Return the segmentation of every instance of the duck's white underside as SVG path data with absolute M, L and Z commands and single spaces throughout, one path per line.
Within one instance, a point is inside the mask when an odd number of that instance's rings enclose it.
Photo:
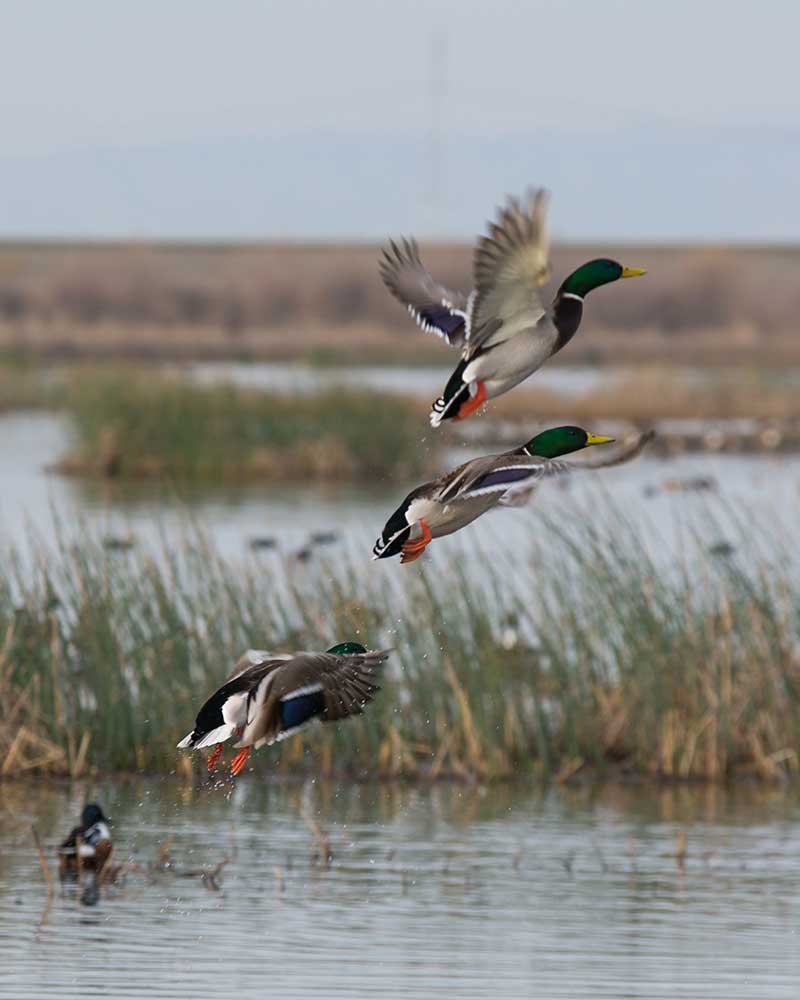
M 465 367 L 462 378 L 467 384 L 480 380 L 486 387 L 487 398 L 493 398 L 506 392 L 524 380 L 541 367 L 554 351 L 558 340 L 558 332 L 549 316 L 544 316 L 538 325 L 524 327 L 473 360 Z
M 411 525 L 410 540 L 416 540 L 422 537 L 423 531 L 419 521 L 424 518 L 433 539 L 443 537 L 464 527 L 495 505 L 499 500 L 497 493 L 443 505 L 430 499 L 419 499 L 412 502 L 406 512 L 406 519 Z

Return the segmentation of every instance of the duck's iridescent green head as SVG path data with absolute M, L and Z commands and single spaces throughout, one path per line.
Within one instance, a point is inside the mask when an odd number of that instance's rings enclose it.
M 327 653 L 337 655 L 364 655 L 367 651 L 365 646 L 355 642 L 350 641 L 340 643 L 330 648 Z
M 537 435 L 522 447 L 529 456 L 537 456 L 550 459 L 560 457 L 582 449 L 589 446 L 613 442 L 613 437 L 593 434 L 578 426 L 562 426 L 544 431 Z
M 600 258 L 585 263 L 566 278 L 559 290 L 559 295 L 566 294 L 583 298 L 594 289 L 603 285 L 620 279 L 644 275 L 646 271 L 640 268 L 633 268 L 625 267 L 612 259 Z

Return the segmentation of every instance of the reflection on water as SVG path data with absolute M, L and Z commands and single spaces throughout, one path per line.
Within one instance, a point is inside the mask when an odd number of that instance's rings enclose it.
M 482 789 L 450 785 L 428 788 L 376 785 L 268 785 L 247 779 L 191 791 L 172 780 L 98 784 L 89 789 L 27 784 L 4 785 L 0 829 L 0 950 L 5 958 L 0 998 L 131 997 L 185 998 L 326 997 L 470 997 L 713 1000 L 794 1000 L 798 994 L 800 959 L 796 938 L 800 861 L 800 803 L 795 792 L 741 788 L 568 788 L 543 792 L 510 787 Z M 69 896 L 59 896 L 42 923 L 45 890 L 28 828 L 32 821 L 51 844 L 69 828 L 87 793 L 106 804 L 115 824 L 118 856 L 153 861 L 164 838 L 173 837 L 172 856 L 183 867 L 213 866 L 228 855 L 220 892 L 204 887 L 199 877 L 129 874 L 123 885 L 108 889 L 97 907 L 88 911 Z M 312 815 L 331 838 L 333 862 L 321 871 L 311 859 L 315 843 L 302 815 Z M 679 831 L 687 834 L 688 854 L 682 869 L 673 856 Z

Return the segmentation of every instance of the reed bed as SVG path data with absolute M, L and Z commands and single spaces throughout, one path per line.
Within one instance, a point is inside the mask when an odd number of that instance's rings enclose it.
M 0 365 L 0 415 L 8 411 L 27 409 L 56 409 L 64 404 L 65 386 L 63 377 L 59 374 L 55 374 L 48 369 L 14 359 L 5 359 Z
M 480 578 L 442 559 L 431 566 L 385 572 L 346 558 L 305 568 L 255 560 L 245 565 L 226 564 L 201 538 L 167 546 L 160 553 L 109 554 L 91 539 L 38 555 L 33 571 L 10 559 L 0 569 L 0 642 L 3 715 L 0 719 L 0 767 L 7 776 L 33 769 L 62 773 L 136 771 L 202 772 L 204 759 L 175 751 L 175 744 L 190 728 L 200 701 L 218 685 L 243 648 L 321 649 L 347 637 L 395 649 L 382 691 L 360 719 L 334 727 L 322 726 L 253 756 L 259 775 L 308 773 L 432 780 L 445 777 L 490 781 L 527 773 L 567 779 L 606 773 L 720 781 L 745 774 L 769 782 L 797 775 L 800 746 L 800 650 L 798 639 L 800 596 L 795 577 L 774 551 L 754 551 L 743 533 L 741 555 L 715 561 L 700 555 L 664 568 L 648 553 L 647 538 L 616 514 L 599 530 L 580 517 L 538 532 L 549 540 L 509 564 L 486 552 Z M 18 740 L 24 726 L 40 743 Z
M 65 408 L 75 436 L 74 450 L 57 465 L 60 472 L 125 478 L 162 478 L 186 480 L 301 479 L 343 480 L 368 475 L 371 480 L 388 476 L 412 476 L 423 472 L 432 460 L 431 449 L 419 448 L 419 407 L 407 399 L 389 394 L 342 387 L 296 396 L 240 389 L 228 383 L 206 386 L 141 371 L 133 375 L 111 370 L 75 374 L 66 393 Z

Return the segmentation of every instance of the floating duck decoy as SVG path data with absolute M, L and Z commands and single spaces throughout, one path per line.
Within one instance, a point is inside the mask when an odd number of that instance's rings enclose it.
M 644 433 L 630 446 L 608 459 L 594 462 L 574 463 L 562 461 L 560 457 L 590 446 L 614 442 L 612 437 L 592 434 L 580 427 L 564 426 L 543 431 L 518 449 L 472 460 L 432 482 L 424 484 L 411 492 L 389 519 L 373 549 L 373 559 L 387 558 L 400 554 L 404 564 L 420 557 L 431 540 L 457 531 L 497 505 L 514 506 L 528 499 L 533 489 L 543 478 L 579 469 L 595 469 L 617 465 L 634 458 L 653 437 L 653 432 Z
M 708 546 L 708 553 L 712 556 L 719 558 L 728 558 L 734 555 L 736 551 L 735 546 L 726 540 L 721 540 Z
M 309 539 L 310 544 L 314 546 L 324 546 L 333 544 L 340 540 L 341 536 L 339 532 L 332 530 L 324 530 L 311 533 Z
M 271 550 L 277 548 L 277 540 L 272 536 L 255 536 L 249 539 L 249 548 L 254 551 L 267 550 Z
M 85 806 L 82 812 L 80 824 L 73 829 L 58 849 L 59 873 L 62 879 L 77 874 L 79 868 L 97 872 L 101 871 L 114 851 L 110 830 L 110 821 L 97 803 L 90 803 Z
M 662 489 L 666 492 L 701 492 L 712 491 L 717 488 L 717 483 L 712 477 L 699 476 L 682 479 L 668 479 L 662 482 Z
M 105 549 L 109 551 L 120 552 L 130 551 L 134 547 L 135 543 L 134 539 L 130 536 L 125 536 L 105 535 L 102 540 L 102 544 Z
M 258 650 L 249 650 L 240 658 L 231 676 L 201 707 L 193 729 L 178 745 L 179 749 L 214 747 L 208 759 L 208 770 L 212 771 L 222 754 L 224 742 L 235 736 L 239 736 L 234 748 L 241 748 L 231 763 L 231 774 L 236 775 L 241 772 L 252 749 L 281 741 L 299 732 L 315 721 L 331 722 L 360 714 L 379 689 L 376 680 L 389 650 L 368 652 L 362 644 L 344 641 L 323 652 L 302 652 L 291 654 L 276 654 Z
M 533 189 L 523 203 L 512 197 L 498 214 L 498 223 L 489 225 L 489 235 L 479 237 L 473 255 L 473 290 L 468 297 L 438 284 L 422 264 L 415 240 L 391 241 L 378 267 L 385 285 L 424 330 L 431 331 L 461 350 L 462 358 L 448 382 L 441 397 L 434 402 L 429 420 L 434 428 L 447 419 L 464 419 L 477 411 L 485 401 L 500 396 L 530 376 L 571 340 L 580 325 L 585 297 L 596 288 L 615 281 L 645 274 L 645 269 L 626 267 L 611 259 L 601 258 L 586 262 L 563 281 L 550 307 L 543 304 L 540 289 L 549 276 L 549 244 L 546 228 L 547 194 L 543 189 Z

